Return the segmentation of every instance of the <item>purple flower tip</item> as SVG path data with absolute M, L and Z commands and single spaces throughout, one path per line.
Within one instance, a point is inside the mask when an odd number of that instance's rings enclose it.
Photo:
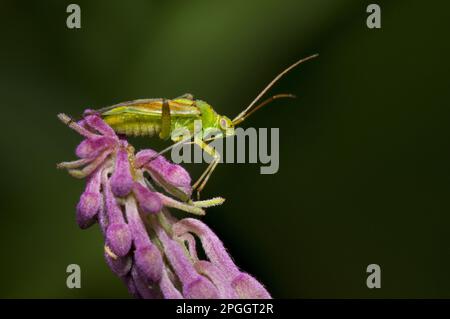
M 157 193 L 151 191 L 138 182 L 134 182 L 133 191 L 141 209 L 143 213 L 158 213 L 162 208 L 162 202 L 160 198 Z
M 192 191 L 191 180 L 187 171 L 181 166 L 170 162 L 153 150 L 144 150 L 135 155 L 133 147 L 124 139 L 119 138 L 114 131 L 101 117 L 96 111 L 87 110 L 82 120 L 75 122 L 62 113 L 57 116 L 65 123 L 85 138 L 78 146 L 75 152 L 80 159 L 74 161 L 60 163 L 57 167 L 67 169 L 72 176 L 79 178 L 87 178 L 86 188 L 77 205 L 77 222 L 81 228 L 87 228 L 95 222 L 99 223 L 105 241 L 104 250 L 104 257 L 111 270 L 124 281 L 132 295 L 139 298 L 188 298 L 192 299 L 219 298 L 270 298 L 269 293 L 257 280 L 237 267 L 221 241 L 208 226 L 198 219 L 188 218 L 180 220 L 162 206 L 178 208 L 195 214 L 205 213 L 202 208 L 221 202 L 219 198 L 201 202 L 189 201 Z M 197 238 L 201 247 L 197 248 Z M 173 197 L 165 196 L 164 191 Z M 204 258 L 197 253 L 203 252 Z
M 137 153 L 135 162 L 137 167 L 142 167 L 146 169 L 152 177 L 154 179 L 170 193 L 179 196 L 190 198 L 192 191 L 190 174 L 181 166 L 170 162 L 162 156 L 154 157 L 158 154 L 152 150 L 144 150 Z M 179 194 L 181 190 L 182 194 Z
M 271 299 L 270 295 L 264 287 L 253 277 L 246 273 L 240 273 L 232 282 L 231 284 L 241 299 Z
M 109 267 L 114 273 L 120 277 L 127 275 L 130 271 L 132 266 L 132 260 L 130 256 L 120 257 L 115 257 L 111 256 L 108 252 L 105 252 L 104 255 L 106 261 Z
M 136 167 L 140 168 L 143 166 L 148 165 L 150 160 L 154 157 L 153 161 L 160 157 L 159 155 L 158 157 L 154 158 L 157 154 L 159 154 L 157 152 L 151 149 L 145 149 L 147 150 L 142 150 L 137 153 L 135 159 L 135 163 Z
M 91 112 L 91 114 L 90 115 L 86 114 L 84 116 L 84 120 L 87 125 L 98 132 L 103 135 L 112 137 L 117 140 L 118 138 L 113 129 L 102 120 L 97 111 L 90 110 L 86 110 L 86 112 Z
M 130 163 L 129 163 L 127 150 L 124 148 L 120 148 L 117 153 L 116 163 L 114 171 L 110 179 L 110 183 L 113 194 L 118 197 L 124 197 L 129 194 L 132 188 L 133 184 L 133 178 L 131 174 L 130 167 Z
M 132 242 L 132 236 L 130 231 L 128 225 L 122 222 L 123 223 L 117 223 L 109 225 L 107 229 L 106 236 L 106 242 L 109 247 L 114 254 L 118 256 L 124 256 L 128 253 L 131 248 Z
M 165 177 L 169 183 L 170 183 L 177 186 L 177 187 L 182 189 L 186 194 L 190 194 L 192 192 L 191 185 L 191 179 L 189 173 L 181 166 L 173 164 L 171 164 L 171 166 L 167 168 Z
M 99 112 L 98 111 L 91 109 L 86 109 L 85 111 L 84 109 L 83 116 L 83 117 L 87 117 L 91 115 L 95 115 Z
M 78 157 L 83 158 L 92 158 L 98 156 L 101 152 L 107 148 L 112 146 L 114 144 L 114 140 L 109 137 L 98 136 L 100 137 L 95 137 L 88 139 L 83 140 L 77 147 L 75 152 Z
M 155 299 L 159 298 L 160 293 L 154 288 L 154 286 L 149 283 L 147 283 L 147 281 L 143 276 L 138 268 L 138 267 L 133 266 L 130 273 L 133 279 L 135 286 L 136 289 L 140 297 L 140 298 L 147 299 Z
M 99 210 L 101 206 L 101 200 L 102 202 L 101 194 L 97 192 L 93 192 L 85 191 L 81 196 L 77 206 L 77 222 L 80 228 L 85 229 L 92 225 L 95 221 L 95 217 Z
M 200 275 L 199 277 L 190 283 L 183 289 L 183 293 L 186 298 L 191 299 L 219 299 L 219 294 L 217 289 L 210 281 Z
M 137 266 L 141 273 L 151 282 L 157 282 L 161 279 L 163 267 L 163 262 L 162 257 L 159 251 L 156 246 L 150 245 L 152 246 L 145 246 L 137 249 L 134 254 L 134 258 Z
M 142 298 L 141 297 L 138 291 L 135 283 L 131 275 L 130 274 L 126 274 L 128 275 L 121 277 L 123 281 L 127 287 L 129 292 L 134 298 L 138 299 Z

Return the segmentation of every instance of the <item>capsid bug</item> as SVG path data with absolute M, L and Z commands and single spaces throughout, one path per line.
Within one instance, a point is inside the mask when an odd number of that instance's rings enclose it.
M 319 56 L 315 54 L 298 61 L 291 65 L 276 76 L 257 96 L 247 107 L 232 120 L 225 116 L 218 114 L 211 105 L 204 101 L 195 98 L 189 93 L 173 99 L 156 98 L 152 99 L 142 99 L 125 102 L 110 106 L 94 111 L 102 117 L 117 133 L 129 136 L 157 136 L 162 139 L 168 139 L 177 128 L 187 128 L 193 137 L 194 130 L 194 121 L 201 121 L 203 130 L 215 129 L 221 131 L 224 136 L 234 135 L 234 127 L 242 122 L 257 110 L 276 99 L 283 98 L 291 98 L 296 96 L 289 94 L 281 94 L 275 95 L 257 104 L 264 95 L 278 80 L 291 70 L 306 61 Z M 214 158 L 193 186 L 199 196 L 220 160 L 220 154 L 203 140 L 194 139 L 194 143 Z M 171 138 L 175 142 L 180 142 L 179 138 Z M 161 153 L 170 149 L 173 145 Z

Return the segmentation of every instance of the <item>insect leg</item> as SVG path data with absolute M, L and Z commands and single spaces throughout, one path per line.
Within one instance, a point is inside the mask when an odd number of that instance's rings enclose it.
M 206 200 L 200 201 L 196 201 L 182 202 L 162 194 L 160 194 L 162 200 L 165 206 L 166 206 L 182 210 L 186 212 L 191 213 L 197 215 L 205 215 L 205 211 L 202 209 L 205 208 L 220 205 L 226 200 L 220 197 L 217 197 Z M 150 189 L 154 191 L 155 189 L 151 183 L 145 178 L 145 183 Z
M 171 126 L 171 118 L 170 109 L 168 101 L 164 98 L 162 105 L 161 129 L 160 136 L 161 139 L 165 139 L 169 137 L 170 136 Z
M 197 191 L 197 198 L 200 199 L 200 194 L 201 192 L 204 188 L 211 175 L 220 161 L 221 157 L 220 155 L 214 148 L 207 144 L 202 141 L 198 141 L 195 143 L 211 156 L 213 157 L 213 159 L 209 165 L 198 179 L 193 186 L 193 189 Z
M 213 152 L 214 154 L 214 150 L 207 150 L 207 148 L 213 148 L 202 141 L 193 141 L 192 143 L 196 144 L 210 155 L 214 157 Z M 194 183 L 193 188 L 194 189 L 196 189 L 209 171 L 211 169 L 213 161 L 208 166 L 203 172 L 196 182 Z

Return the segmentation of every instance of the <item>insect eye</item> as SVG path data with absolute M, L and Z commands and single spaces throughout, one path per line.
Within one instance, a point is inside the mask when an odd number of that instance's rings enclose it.
M 220 124 L 221 128 L 225 130 L 226 128 L 227 130 L 227 123 L 226 119 L 222 118 L 220 121 Z

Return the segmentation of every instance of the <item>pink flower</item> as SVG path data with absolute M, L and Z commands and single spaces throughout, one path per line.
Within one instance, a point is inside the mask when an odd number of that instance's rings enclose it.
M 266 289 L 254 278 L 248 274 L 239 270 L 232 260 L 220 240 L 207 225 L 197 219 L 189 218 L 178 220 L 169 213 L 168 207 L 179 209 L 195 215 L 205 215 L 204 208 L 224 203 L 222 198 L 214 198 L 209 200 L 194 202 L 190 200 L 192 192 L 191 179 L 187 171 L 179 165 L 171 163 L 156 152 L 149 149 L 134 153 L 134 148 L 121 138 L 98 116 L 91 112 L 85 112 L 85 118 L 76 124 L 62 113 L 58 117 L 85 138 L 75 150 L 79 160 L 57 164 L 59 168 L 67 169 L 72 176 L 79 178 L 86 178 L 87 182 L 76 209 L 78 225 L 84 229 L 98 222 L 105 240 L 104 255 L 107 263 L 112 271 L 123 280 L 132 295 L 139 298 L 271 298 Z M 195 236 L 199 239 L 208 260 L 198 259 Z M 166 194 L 156 191 L 153 185 L 158 185 Z

